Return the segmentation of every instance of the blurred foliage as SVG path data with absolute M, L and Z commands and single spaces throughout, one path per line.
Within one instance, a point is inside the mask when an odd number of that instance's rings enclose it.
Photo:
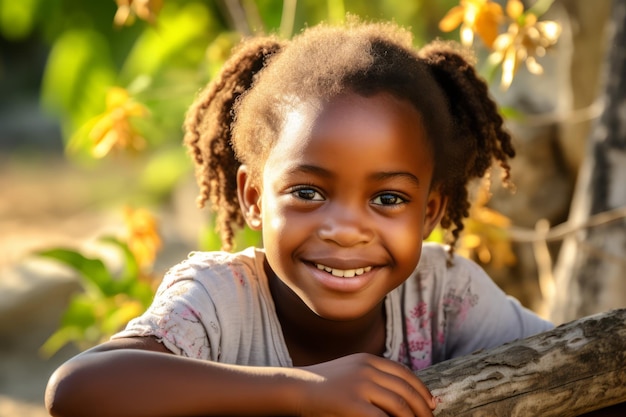
M 543 70 L 542 66 L 538 63 L 537 58 L 545 55 L 548 48 L 555 44 L 561 34 L 561 27 L 556 21 L 539 21 L 538 18 L 548 10 L 554 0 L 539 0 L 530 8 L 526 10 L 521 0 L 507 0 L 504 10 L 500 4 L 490 0 L 461 0 L 459 6 L 452 7 L 439 23 L 439 28 L 446 33 L 460 27 L 460 39 L 462 44 L 466 46 L 472 46 L 476 34 L 484 46 L 491 51 L 488 61 L 493 69 L 501 65 L 502 76 L 500 85 L 504 90 L 509 87 L 520 65 L 525 62 L 528 71 L 534 74 L 541 74 Z
M 76 270 L 79 274 L 83 291 L 73 296 L 61 320 L 59 329 L 50 336 L 41 348 L 42 354 L 47 357 L 51 356 L 68 343 L 75 343 L 79 348 L 84 349 L 102 342 L 112 334 L 120 330 L 130 319 L 139 315 L 148 307 L 153 297 L 154 289 L 150 282 L 140 279 L 137 262 L 125 243 L 113 237 L 105 237 L 101 240 L 118 246 L 124 257 L 125 263 L 122 273 L 116 274 L 107 267 L 102 259 L 87 257 L 74 249 L 56 248 L 38 252 L 38 255 L 60 262 Z
M 114 246 L 121 256 L 121 267 L 116 268 L 108 266 L 104 259 L 87 257 L 78 250 L 67 248 L 53 248 L 37 252 L 38 256 L 54 260 L 74 269 L 79 275 L 82 291 L 71 298 L 68 306 L 62 317 L 59 329 L 48 338 L 41 348 L 41 353 L 48 358 L 68 343 L 73 343 L 82 349 L 101 343 L 114 333 L 118 331 L 131 319 L 142 313 L 150 304 L 159 279 L 152 269 L 156 255 L 162 244 L 158 231 L 157 221 L 150 212 L 142 208 L 134 209 L 127 206 L 124 211 L 126 234 L 120 237 L 106 236 L 101 238 L 99 242 Z
M 461 37 L 466 44 L 472 44 L 475 32 L 494 52 L 494 59 L 511 78 L 520 63 L 541 55 L 551 40 L 536 20 L 538 6 L 525 12 L 518 1 L 511 0 L 504 13 L 501 7 L 488 0 L 408 0 L 374 0 L 366 2 L 355 0 L 194 0 L 0 0 L 0 36 L 11 43 L 35 37 L 50 47 L 41 87 L 41 101 L 45 109 L 60 121 L 68 159 L 87 168 L 105 157 L 131 158 L 140 152 L 144 173 L 137 181 L 150 202 L 164 203 L 181 180 L 189 177 L 192 167 L 181 143 L 184 114 L 196 94 L 217 73 L 233 47 L 243 37 L 263 33 L 275 33 L 285 38 L 321 21 L 342 22 L 347 13 L 374 20 L 394 20 L 412 31 L 418 45 L 438 37 Z M 44 345 L 43 350 L 50 355 L 67 342 L 94 344 L 107 337 L 148 305 L 153 290 L 151 265 L 161 244 L 154 221 L 146 211 L 126 212 L 130 234 L 123 239 L 108 237 L 103 240 L 119 249 L 125 267 L 117 274 L 100 259 L 89 258 L 72 248 L 51 249 L 38 254 L 66 264 L 79 272 L 84 292 L 73 297 L 59 330 Z M 486 207 L 487 198 L 483 198 L 472 213 L 465 239 L 467 254 L 507 262 L 511 259 L 502 230 L 507 221 Z M 220 243 L 210 218 L 200 228 L 199 247 L 206 250 L 219 249 Z M 238 246 L 258 244 L 260 239 L 257 233 L 245 229 L 237 237 Z M 541 0 L 536 3 L 545 8 L 552 0 Z M 440 230 L 430 238 L 441 240 Z
M 470 211 L 469 216 L 464 223 L 465 227 L 461 236 L 458 251 L 460 255 L 470 258 L 475 258 L 483 264 L 492 264 L 495 269 L 515 264 L 516 258 L 511 246 L 511 242 L 507 231 L 512 222 L 509 218 L 487 206 L 491 196 L 490 191 L 490 181 L 487 179 L 482 181 L 478 186 Z
M 290 37 L 305 27 L 322 21 L 341 22 L 347 12 L 373 20 L 392 19 L 412 29 L 418 45 L 441 35 L 435 23 L 455 1 L 401 0 L 380 0 L 365 2 L 353 0 L 302 1 L 288 0 L 114 0 L 90 2 L 75 0 L 0 0 L 0 36 L 15 42 L 35 36 L 50 47 L 41 85 L 41 105 L 60 122 L 68 159 L 87 168 L 106 156 L 128 158 L 140 152 L 144 170 L 137 182 L 145 196 L 141 201 L 164 202 L 179 181 L 189 176 L 192 166 L 181 143 L 184 114 L 198 92 L 219 70 L 233 47 L 242 37 L 262 33 L 276 33 L 284 37 Z M 204 249 L 214 249 L 217 238 L 203 233 L 200 242 Z

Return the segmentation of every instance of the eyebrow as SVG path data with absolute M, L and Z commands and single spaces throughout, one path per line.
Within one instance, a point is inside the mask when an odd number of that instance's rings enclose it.
M 391 179 L 401 178 L 407 180 L 412 183 L 418 188 L 421 184 L 419 178 L 410 172 L 402 171 L 390 171 L 388 172 L 379 172 L 375 173 L 370 176 L 371 180 L 379 182 Z M 308 173 L 331 179 L 334 175 L 329 171 L 321 167 L 313 165 L 299 165 L 291 168 L 288 172 L 295 173 L 299 172 Z
M 411 173 L 404 171 L 392 171 L 390 172 L 381 172 L 373 174 L 371 178 L 376 181 L 382 181 L 390 179 L 401 178 L 407 179 L 408 181 L 413 183 L 416 186 L 420 187 L 420 181 L 418 177 Z

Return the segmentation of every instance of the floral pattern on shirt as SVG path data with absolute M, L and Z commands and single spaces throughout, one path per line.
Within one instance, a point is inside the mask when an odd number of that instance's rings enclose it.
M 406 341 L 400 347 L 400 361 L 404 363 L 414 370 L 424 369 L 432 364 L 431 320 L 433 315 L 428 306 L 424 301 L 420 301 L 416 306 L 409 310 L 405 318 Z
M 469 286 L 461 290 L 454 288 L 449 288 L 440 302 L 439 308 L 444 311 L 438 317 L 428 303 L 421 301 L 412 308 L 408 309 L 404 318 L 405 334 L 405 342 L 400 347 L 399 360 L 415 371 L 423 369 L 433 364 L 433 344 L 440 347 L 445 345 L 446 330 L 458 330 L 466 319 L 470 310 L 478 304 L 479 296 L 471 291 Z M 433 320 L 437 320 L 439 322 L 434 325 Z M 437 331 L 433 333 L 433 326 Z M 419 290 L 423 290 L 421 284 Z
M 472 307 L 476 306 L 479 300 L 479 295 L 472 293 L 471 288 L 469 286 L 458 294 L 455 288 L 450 288 L 443 298 L 444 311 L 446 312 L 446 316 L 454 320 L 454 329 L 458 329 L 466 319 L 468 314 Z

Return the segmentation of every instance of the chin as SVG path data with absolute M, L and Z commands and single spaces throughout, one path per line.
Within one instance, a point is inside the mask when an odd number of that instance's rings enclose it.
M 337 306 L 330 309 L 328 305 L 318 308 L 316 306 L 308 304 L 309 308 L 318 316 L 326 320 L 340 322 L 346 322 L 360 319 L 369 314 L 372 309 L 356 308 L 345 305 L 345 302 L 339 302 Z

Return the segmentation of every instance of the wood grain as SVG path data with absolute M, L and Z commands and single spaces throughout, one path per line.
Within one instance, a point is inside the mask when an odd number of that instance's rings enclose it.
M 547 417 L 554 416 L 565 417 L 576 416 L 626 401 L 626 309 L 618 309 L 573 321 L 541 334 L 512 342 L 496 348 L 457 358 L 434 365 L 417 373 L 422 380 L 441 401 L 435 412 L 438 417 L 454 416 L 458 417 L 507 416 L 513 417 L 540 416 Z

